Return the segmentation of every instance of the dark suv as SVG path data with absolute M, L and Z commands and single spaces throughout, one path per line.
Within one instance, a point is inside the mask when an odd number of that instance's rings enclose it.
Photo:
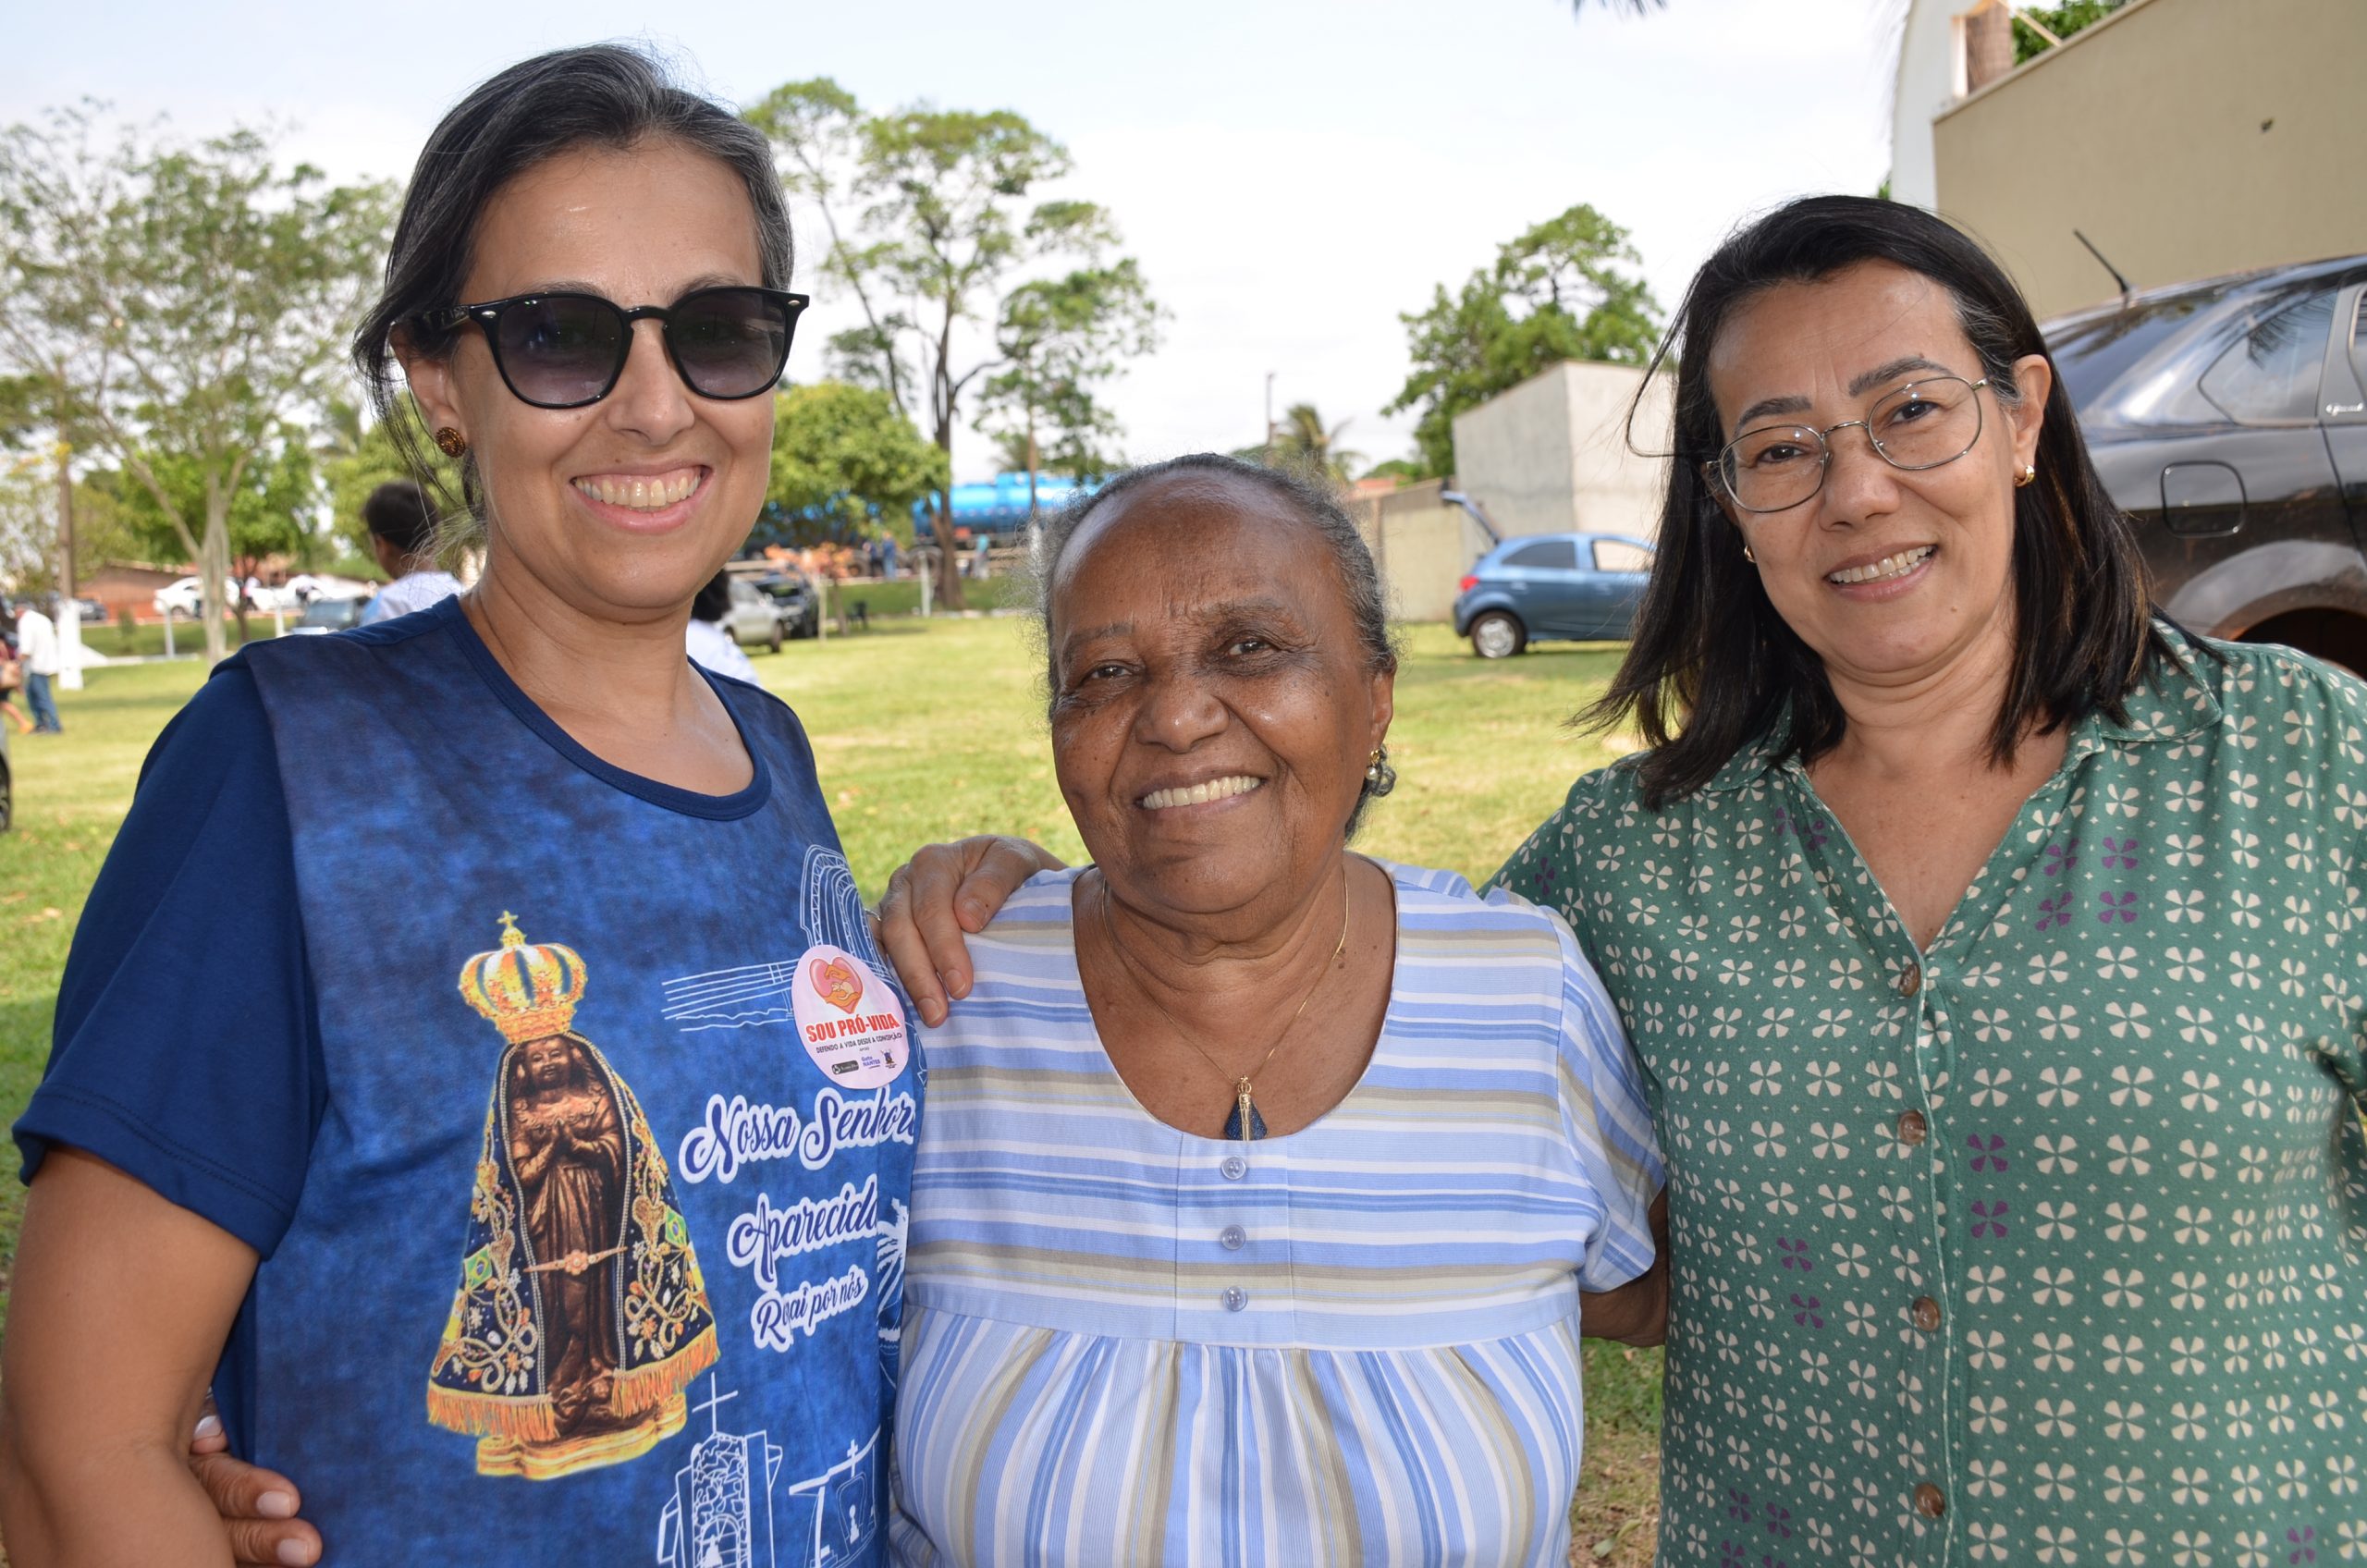
M 2150 289 L 2127 300 L 2053 320 L 2043 330 L 2103 480 L 2116 501 L 2136 520 L 2157 604 L 2188 628 L 2224 637 L 2288 644 L 2367 674 L 2367 255 Z

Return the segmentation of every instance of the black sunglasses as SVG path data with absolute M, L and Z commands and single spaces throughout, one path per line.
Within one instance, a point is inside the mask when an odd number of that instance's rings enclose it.
M 484 330 L 497 369 L 513 395 L 533 407 L 555 410 L 583 407 L 602 399 L 615 388 L 631 351 L 634 324 L 647 317 L 660 321 L 668 355 L 691 391 L 714 400 L 739 400 L 759 396 L 778 385 L 807 296 L 763 287 L 726 286 L 693 290 L 668 306 L 622 307 L 598 295 L 567 292 L 531 294 L 426 312 L 421 319 L 431 328 L 448 332 L 472 320 Z

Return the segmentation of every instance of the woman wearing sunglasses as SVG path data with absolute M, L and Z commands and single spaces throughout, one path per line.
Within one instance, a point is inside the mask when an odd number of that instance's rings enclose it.
M 222 667 L 165 733 L 76 936 L 46 1078 L 16 1131 L 32 1183 L 12 1296 L 0 1439 L 0 1521 L 17 1565 L 313 1561 L 325 1537 L 341 1562 L 749 1561 L 827 1546 L 832 1563 L 874 1560 L 918 1074 L 794 717 L 755 688 L 699 673 L 683 655 L 692 598 L 742 541 L 767 485 L 776 387 L 798 312 L 783 198 L 763 138 L 626 50 L 547 55 L 487 81 L 446 117 L 420 160 L 357 357 L 392 428 L 458 459 L 458 513 L 483 534 L 484 574 L 468 595 L 347 635 L 254 646 Z M 309 1519 L 231 1544 L 182 1453 L 209 1383 L 235 1452 L 304 1476 Z M 293 1488 L 249 1474 L 240 1513 L 292 1513 Z

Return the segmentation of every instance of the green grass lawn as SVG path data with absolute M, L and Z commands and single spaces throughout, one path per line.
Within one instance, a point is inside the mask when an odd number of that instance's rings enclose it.
M 1052 780 L 1042 701 L 1041 663 L 1022 619 L 920 621 L 893 619 L 861 632 L 754 655 L 761 678 L 797 710 L 812 736 L 821 778 L 851 863 L 868 899 L 916 843 L 987 829 L 1030 835 L 1072 859 L 1083 853 Z M 1615 650 L 1550 643 L 1521 658 L 1483 665 L 1440 626 L 1411 627 L 1390 744 L 1400 788 L 1371 813 L 1358 847 L 1374 855 L 1488 876 L 1561 800 L 1572 778 L 1612 756 L 1600 741 L 1574 739 L 1561 722 L 1599 690 L 1615 664 Z M 14 738 L 18 828 L 0 838 L 0 1112 L 12 1121 L 36 1082 L 46 1054 L 58 976 L 83 899 L 129 804 L 140 762 L 160 729 L 200 682 L 200 668 L 189 663 L 93 669 L 85 691 L 60 694 L 66 735 Z M 1588 1477 L 1578 1498 L 1577 1562 L 1648 1563 L 1653 1540 L 1660 1356 L 1600 1344 L 1589 1346 Z M 0 1182 L 0 1269 L 12 1258 L 21 1194 L 13 1182 Z

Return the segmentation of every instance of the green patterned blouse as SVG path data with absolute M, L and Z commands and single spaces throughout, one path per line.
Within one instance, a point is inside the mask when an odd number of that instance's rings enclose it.
M 1564 911 L 1599 969 L 1641 1058 L 1670 1173 L 1674 1301 L 1665 1390 L 1662 1561 L 1747 1568 L 1970 1563 L 2245 1568 L 2367 1562 L 2367 687 L 2286 649 L 2214 643 L 2225 666 L 2177 640 L 2181 655 L 2130 698 L 2125 726 L 2097 716 L 2076 729 L 2060 770 L 2033 795 L 1927 952 L 1920 953 L 1800 766 L 1747 750 L 1701 791 L 1654 815 L 1638 804 L 1631 764 L 1590 774 L 1498 875 L 1501 886 Z

